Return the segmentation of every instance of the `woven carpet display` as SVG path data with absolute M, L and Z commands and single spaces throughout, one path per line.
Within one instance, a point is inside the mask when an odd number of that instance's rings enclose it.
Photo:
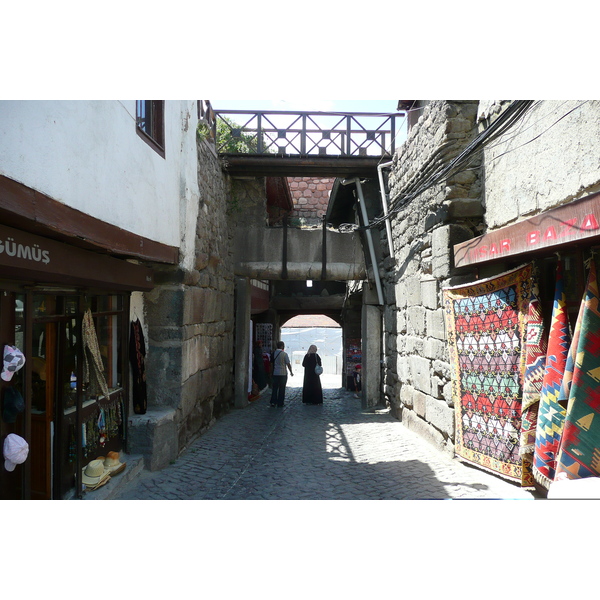
M 534 279 L 532 283 L 532 292 L 529 304 L 526 333 L 525 354 L 526 362 L 522 401 L 522 416 L 520 446 L 521 455 L 533 454 L 535 446 L 535 435 L 538 416 L 540 397 L 544 374 L 547 348 L 547 343 L 540 306 L 537 284 Z
M 475 282 L 470 285 L 443 289 L 444 305 L 451 362 L 453 369 L 453 397 L 456 414 L 455 452 L 462 460 L 524 485 L 530 485 L 531 473 L 523 469 L 524 462 L 519 450 L 522 416 L 522 384 L 525 373 L 526 357 L 524 342 L 533 282 L 533 266 L 529 264 L 497 277 Z
M 544 374 L 547 348 L 547 338 L 545 332 L 538 293 L 538 287 L 534 277 L 532 281 L 532 289 L 529 303 L 525 343 L 525 374 L 523 382 L 522 405 L 522 414 L 519 452 L 523 460 L 522 483 L 524 487 L 534 487 L 533 466 L 533 458 L 540 397 Z
M 556 460 L 561 436 L 564 424 L 565 410 L 559 403 L 559 398 L 568 355 L 571 342 L 571 335 L 566 306 L 566 296 L 564 291 L 563 268 L 560 259 L 557 264 L 556 282 L 552 315 L 549 336 L 545 370 L 540 399 L 533 465 L 533 473 L 536 481 L 548 489 L 554 479 L 556 466 Z
M 570 479 L 576 479 L 600 475 L 600 305 L 595 264 L 592 258 L 582 309 L 578 334 L 575 357 L 563 432 L 561 437 L 556 469 L 557 480 L 562 474 Z

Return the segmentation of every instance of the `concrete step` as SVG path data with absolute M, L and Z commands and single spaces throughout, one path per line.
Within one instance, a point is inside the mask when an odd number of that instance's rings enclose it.
M 125 470 L 119 474 L 113 477 L 104 485 L 96 490 L 83 492 L 83 500 L 107 500 L 112 499 L 120 493 L 125 487 L 129 485 L 141 475 L 144 469 L 144 458 L 140 455 L 127 455 L 121 452 L 120 457 L 120 461 L 126 464 Z

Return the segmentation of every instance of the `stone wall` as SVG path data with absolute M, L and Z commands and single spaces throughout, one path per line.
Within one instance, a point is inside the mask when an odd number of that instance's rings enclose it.
M 314 225 L 319 224 L 323 216 L 326 214 L 330 195 L 335 179 L 331 178 L 288 177 L 288 181 L 292 197 L 294 208 L 290 216 L 290 222 L 293 224 L 295 220 L 304 225 Z
M 144 297 L 148 329 L 147 356 L 148 412 L 144 415 L 133 415 L 130 424 L 129 451 L 145 454 L 147 468 L 160 469 L 176 458 L 184 447 L 231 407 L 233 400 L 234 298 L 233 255 L 233 232 L 228 222 L 227 212 L 230 207 L 229 182 L 222 173 L 216 154 L 206 141 L 198 141 L 199 208 L 196 226 L 195 259 L 193 268 L 154 265 L 156 288 Z
M 480 198 L 479 171 L 475 168 L 429 188 L 410 201 L 392 217 L 392 227 L 395 257 L 384 261 L 385 271 L 382 278 L 385 297 L 383 339 L 384 366 L 383 379 L 383 393 L 393 412 L 406 426 L 420 434 L 442 450 L 453 454 L 454 418 L 441 290 L 444 285 L 454 285 L 473 275 L 455 271 L 452 262 L 452 248 L 454 244 L 472 237 L 481 229 L 482 209 Z M 477 133 L 477 102 L 434 101 L 426 106 L 418 122 L 410 131 L 406 143 L 397 151 L 389 179 L 390 203 L 400 200 L 430 173 L 459 153 Z
M 600 173 L 598 157 L 600 153 L 600 100 L 538 101 L 517 125 L 485 152 L 485 196 L 486 226 L 490 231 L 525 217 L 529 217 L 557 206 L 600 190 Z M 496 116 L 505 106 L 503 102 L 481 101 L 479 115 L 482 127 Z
M 441 300 L 442 287 L 471 282 L 478 276 L 474 268 L 456 269 L 453 264 L 453 245 L 596 192 L 600 190 L 600 100 L 585 101 L 539 101 L 505 134 L 486 147 L 479 162 L 451 178 L 423 190 L 393 215 L 392 224 L 395 257 L 384 259 L 382 276 L 385 294 L 383 344 L 383 395 L 393 412 L 405 425 L 448 453 L 453 453 L 455 426 L 444 318 Z M 390 203 L 398 202 L 418 188 L 421 181 L 444 165 L 495 119 L 509 103 L 504 101 L 457 102 L 433 101 L 425 107 L 422 115 L 395 156 L 389 180 Z M 503 262 L 478 267 L 480 277 L 490 276 L 504 270 Z

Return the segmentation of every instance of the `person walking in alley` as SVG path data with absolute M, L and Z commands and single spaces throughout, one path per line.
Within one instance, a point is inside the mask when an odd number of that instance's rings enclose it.
M 285 345 L 283 341 L 278 341 L 276 349 L 273 354 L 272 392 L 270 406 L 284 407 L 285 391 L 287 381 L 287 368 L 291 376 L 293 376 L 291 364 L 288 354 L 284 351 Z
M 317 346 L 311 345 L 301 364 L 304 368 L 304 377 L 302 393 L 302 402 L 306 404 L 323 404 L 323 395 L 320 377 L 320 373 L 322 373 L 322 364 L 320 356 L 317 353 Z

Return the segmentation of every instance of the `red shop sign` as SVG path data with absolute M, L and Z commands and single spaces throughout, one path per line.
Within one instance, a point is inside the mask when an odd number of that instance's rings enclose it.
M 456 268 L 488 261 L 521 255 L 547 248 L 557 248 L 582 240 L 600 240 L 600 193 L 598 193 L 556 208 L 536 216 L 488 233 L 481 236 L 454 246 L 454 260 Z

